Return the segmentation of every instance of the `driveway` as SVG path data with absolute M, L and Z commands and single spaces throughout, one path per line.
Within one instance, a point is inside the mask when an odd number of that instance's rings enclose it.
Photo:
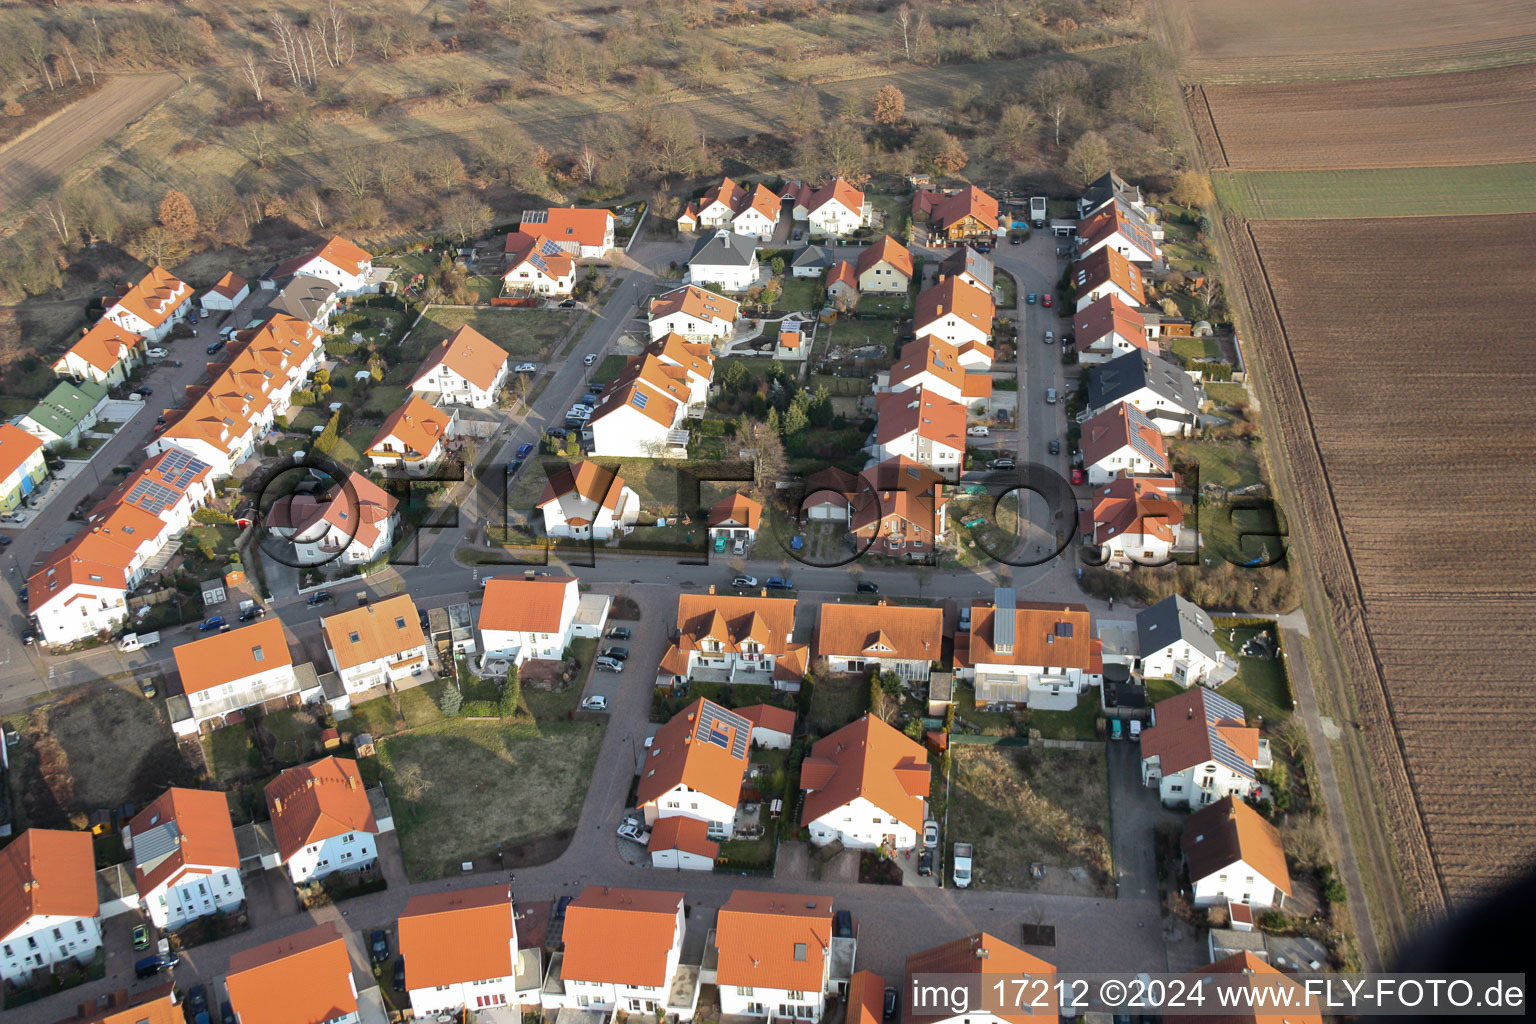
M 1156 824 L 1164 816 L 1177 817 L 1162 808 L 1156 790 L 1142 785 L 1140 777 L 1140 741 L 1107 742 L 1111 826 L 1118 899 L 1158 900 L 1158 891 L 1154 835 Z

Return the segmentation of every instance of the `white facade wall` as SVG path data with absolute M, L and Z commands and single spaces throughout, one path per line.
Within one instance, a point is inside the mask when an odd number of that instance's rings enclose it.
M 972 342 L 977 342 L 990 345 L 991 337 L 977 325 L 952 313 L 946 313 L 931 321 L 921 325 L 915 325 L 914 333 L 916 337 L 933 336 L 957 346 Z
M 1147 252 L 1120 231 L 1116 231 L 1080 249 L 1078 254 L 1080 258 L 1107 247 L 1125 257 L 1128 261 L 1141 265 L 1150 265 L 1156 262 L 1156 254 Z
M 650 321 L 650 340 L 657 340 L 671 333 L 676 333 L 690 341 L 707 342 L 729 337 L 733 329 L 733 323 L 722 320 L 700 320 L 680 311 Z
M 468 406 L 475 408 L 487 408 L 493 405 L 497 394 L 504 384 L 508 373 L 508 365 L 503 363 L 489 389 L 483 389 L 445 365 L 440 364 L 425 374 L 412 385 L 413 392 L 420 394 L 434 392 L 442 393 L 442 404 Z
M 136 349 L 131 349 L 109 370 L 104 372 L 75 352 L 67 352 L 59 361 L 67 374 L 78 379 L 88 380 L 110 386 L 124 382 L 129 371 L 139 363 Z
M 531 265 L 525 263 L 508 270 L 503 276 L 505 287 L 527 288 L 539 295 L 568 295 L 573 292 L 575 280 L 575 271 L 574 264 L 568 273 L 558 279 L 552 278 Z
M 53 645 L 65 644 L 97 635 L 102 630 L 113 630 L 127 619 L 126 590 L 104 586 L 71 584 L 57 592 L 34 615 L 44 642 Z
M 622 516 L 616 516 L 613 510 L 600 506 L 584 518 L 592 518 L 591 526 L 574 526 L 566 522 L 564 510 L 559 499 L 553 500 L 542 508 L 546 532 L 549 536 L 562 537 L 591 537 L 595 539 L 609 539 L 616 530 L 623 532 L 633 525 L 638 516 L 638 498 L 631 488 L 625 486 L 616 507 L 622 511 Z
M 1144 562 L 1159 561 L 1168 558 L 1180 532 L 1181 526 L 1169 526 L 1174 534 L 1175 541 L 1171 542 L 1145 534 L 1137 533 L 1125 533 L 1107 539 L 1100 547 L 1100 554 L 1112 562 L 1140 561 Z
M 232 699 L 243 699 L 254 705 L 283 693 L 296 691 L 299 685 L 292 664 L 285 664 L 213 687 L 187 694 L 190 709 L 193 716 L 199 723 L 206 717 L 213 717 L 207 712 L 211 705 L 218 704 L 222 709 Z
M 435 988 L 412 988 L 409 992 L 412 1014 L 418 1018 L 427 1018 L 466 1007 L 477 1010 L 519 1005 L 519 996 L 515 976 L 462 983 Z M 518 955 L 515 947 L 512 951 L 514 966 Z M 409 966 L 407 966 L 407 980 L 409 983 Z
M 376 836 L 369 832 L 352 831 L 305 847 L 288 860 L 285 867 L 292 881 L 296 884 L 319 878 L 340 871 L 354 870 L 373 863 L 377 858 Z
M 244 891 L 238 870 L 231 868 L 199 869 L 189 865 L 149 892 L 140 895 L 153 924 L 163 930 L 173 930 L 196 918 L 234 909 L 244 902 Z
M 675 849 L 651 851 L 651 863 L 653 868 L 681 870 L 713 871 L 714 860 L 699 854 Z
M 177 323 L 185 319 L 191 308 L 191 290 L 188 288 L 186 296 L 168 317 L 157 326 L 153 326 L 136 314 L 118 305 L 109 306 L 103 317 L 124 329 L 143 336 L 148 344 L 152 345 L 159 342 L 168 336 Z
M 199 300 L 202 310 L 229 311 L 234 309 L 250 295 L 249 285 L 244 285 L 233 298 L 224 296 L 220 293 L 210 290 Z
M 700 226 L 710 228 L 729 228 L 732 224 L 733 216 L 731 207 L 716 199 L 707 207 L 700 211 L 698 221 Z
M 891 848 L 898 850 L 911 850 L 917 845 L 918 835 L 915 829 L 900 822 L 862 796 L 815 819 L 808 824 L 811 841 L 818 845 L 825 845 L 840 839 L 847 848 L 876 849 L 891 838 Z
M 771 220 L 755 207 L 749 207 L 735 217 L 731 224 L 731 229 L 737 234 L 752 237 L 760 241 L 771 241 L 778 220 L 778 213 L 776 209 L 774 218 Z
M 744 292 L 756 285 L 760 276 L 760 267 L 755 258 L 752 263 L 746 266 L 731 266 L 700 264 L 689 265 L 686 283 L 690 283 L 719 292 Z
M 397 682 L 425 671 L 427 647 L 424 645 L 378 659 L 343 670 L 336 666 L 334 652 L 329 651 L 331 663 L 348 693 L 355 693 L 383 685 L 386 681 Z
M 875 460 L 882 462 L 899 455 L 932 469 L 951 482 L 957 480 L 962 469 L 964 453 L 962 449 L 924 438 L 916 429 L 906 434 L 875 447 Z
M 1090 290 L 1078 294 L 1077 299 L 1076 311 L 1081 311 L 1099 299 L 1107 295 L 1117 297 L 1134 309 L 1141 305 L 1136 298 L 1110 280 Z
M 1163 472 L 1160 468 L 1154 465 L 1130 445 L 1124 445 L 1087 467 L 1087 480 L 1090 485 L 1110 483 L 1120 472 L 1125 471 L 1132 475 L 1144 475 Z
M 1185 686 L 1203 681 L 1219 664 L 1181 637 L 1162 649 L 1142 656 L 1142 675 L 1146 678 L 1169 678 Z
M 1157 784 L 1161 801 L 1166 805 L 1196 810 L 1230 795 L 1243 800 L 1258 787 L 1254 781 L 1214 761 L 1208 761 L 1169 775 L 1161 775 L 1157 763 L 1159 759 L 1154 757 L 1143 759 L 1143 780 L 1146 785 Z
M 826 981 L 825 970 L 821 990 L 803 992 L 761 988 L 744 988 L 736 986 L 719 985 L 718 992 L 722 1015 L 737 1015 L 763 1017 L 772 1016 L 775 1021 L 789 1018 L 807 1021 L 819 1021 L 825 1009 L 825 993 Z
M 836 201 L 829 201 L 817 209 L 808 213 L 809 232 L 813 235 L 820 235 L 840 237 L 853 234 L 863 225 L 864 219 L 863 211 L 851 210 Z
M 1106 362 L 1133 351 L 1137 351 L 1139 347 L 1116 332 L 1111 332 L 1096 340 L 1087 348 L 1079 353 L 1079 362 L 1086 365 L 1093 365 Z
M 580 602 L 579 587 L 573 583 L 565 586 L 557 632 L 551 633 L 490 629 L 481 630 L 481 645 L 487 659 L 509 660 L 520 666 L 530 658 L 558 660 L 570 642 L 571 626 Z
M 1232 902 L 1244 903 L 1256 908 L 1270 908 L 1283 900 L 1283 893 L 1244 861 L 1239 860 L 1213 874 L 1194 881 L 1193 885 L 1195 906 L 1209 906 Z
M 898 383 L 889 383 L 889 371 L 884 371 L 883 378 L 886 382 L 884 391 L 899 392 L 922 386 L 925 394 L 931 394 L 966 404 L 961 388 L 950 383 L 948 379 L 925 371 Z
M 545 1009 L 567 1006 L 596 1010 L 623 1009 L 631 1015 L 642 1014 L 653 1016 L 658 1008 L 665 1006 L 667 995 L 678 968 L 685 925 L 683 912 L 680 906 L 677 914 L 672 943 L 667 955 L 663 982 L 657 986 L 638 986 L 588 979 L 562 978 L 565 989 L 563 997 L 558 995 L 546 996 L 543 1005 Z
M 101 946 L 100 918 L 69 917 L 58 915 L 33 915 L 8 934 L 0 938 L 0 980 L 26 980 L 33 970 L 71 959 L 89 961 Z
M 930 677 L 932 662 L 928 661 L 881 658 L 869 656 L 862 654 L 834 655 L 828 654 L 827 659 L 829 672 L 852 673 L 864 672 L 873 667 L 878 667 L 880 671 L 892 671 L 904 680 L 925 681 Z
M 367 286 L 367 280 L 372 268 L 371 261 L 360 265 L 358 273 L 354 275 L 330 263 L 322 257 L 316 257 L 296 270 L 295 276 L 308 276 L 318 278 L 336 285 L 339 297 L 352 297 L 370 290 Z
M 653 459 L 666 444 L 669 428 L 650 418 L 627 402 L 591 420 L 592 445 L 591 454 L 601 456 L 624 456 Z M 652 394 L 652 401 L 659 400 L 660 396 Z
M 709 838 L 716 840 L 729 838 L 736 808 L 709 795 L 692 790 L 680 784 L 658 797 L 654 803 L 644 808 L 646 825 L 649 829 L 660 818 L 681 816 L 703 821 L 709 826 Z

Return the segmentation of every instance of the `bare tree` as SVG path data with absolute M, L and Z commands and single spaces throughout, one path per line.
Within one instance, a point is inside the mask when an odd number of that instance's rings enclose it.
M 346 12 L 336 0 L 328 0 L 324 13 L 320 18 L 318 32 L 324 57 L 331 67 L 339 68 L 348 65 L 356 55 L 356 39 Z
M 254 121 L 230 133 L 225 143 L 244 156 L 260 169 L 266 169 L 276 143 L 275 132 L 265 121 Z
M 49 224 L 61 243 L 67 245 L 70 239 L 69 212 L 62 198 L 55 197 L 42 204 L 42 216 L 45 222 Z
M 238 65 L 240 78 L 252 89 L 255 101 L 259 104 L 264 102 L 264 85 L 266 81 L 266 70 L 259 57 L 254 51 L 247 50 L 242 53 Z
M 598 156 L 596 150 L 589 144 L 583 144 L 576 157 L 577 166 L 581 169 L 588 184 L 592 183 L 595 175 L 598 163 Z
M 277 14 L 273 14 L 270 21 L 275 49 L 270 61 L 286 69 L 293 87 L 301 89 L 311 87 L 316 83 L 317 60 L 315 32 L 304 32 Z
M 466 241 L 469 235 L 475 233 L 489 225 L 493 215 L 489 206 L 469 195 L 458 193 L 447 198 L 440 206 L 440 212 L 445 226 L 458 236 L 460 243 Z
M 1046 115 L 1053 127 L 1055 145 L 1060 146 L 1062 130 L 1071 113 L 1071 106 L 1066 97 L 1058 97 L 1050 101 L 1046 109 Z
M 292 202 L 314 220 L 319 229 L 325 229 L 325 204 L 318 190 L 311 186 L 306 186 L 293 194 L 291 198 Z
M 911 34 L 915 18 L 914 14 L 909 4 L 903 4 L 897 11 L 895 17 L 895 24 L 901 35 L 904 55 L 909 62 L 912 58 Z

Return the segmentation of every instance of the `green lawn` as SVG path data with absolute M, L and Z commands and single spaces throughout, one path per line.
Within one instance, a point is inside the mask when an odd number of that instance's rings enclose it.
M 1217 360 L 1225 357 L 1221 347 L 1214 337 L 1187 337 L 1173 339 L 1172 350 L 1175 355 L 1191 360 L 1204 361 Z
M 1241 402 L 1250 402 L 1250 396 L 1245 385 L 1238 383 L 1214 382 L 1208 382 L 1204 384 L 1204 389 L 1210 400 L 1219 406 L 1228 406 Z
M 894 319 L 910 315 L 912 308 L 912 299 L 910 293 L 904 292 L 899 294 L 889 293 L 864 293 L 856 306 L 857 312 Z
M 228 726 L 214 730 L 201 738 L 204 751 L 214 777 L 223 780 L 242 777 L 262 767 L 262 761 L 255 747 L 251 742 L 249 732 L 243 724 Z
M 414 367 L 432 347 L 461 327 L 468 325 L 508 352 L 514 360 L 547 360 L 553 348 L 586 314 L 576 310 L 551 310 L 508 308 L 478 309 L 431 307 L 411 334 L 400 360 Z
M 868 199 L 872 206 L 885 214 L 885 223 L 879 230 L 879 234 L 889 235 L 899 241 L 903 241 L 911 219 L 911 197 L 897 196 L 869 195 Z
M 1017 284 L 1011 274 L 1001 270 L 994 270 L 994 299 L 997 309 L 1013 309 L 1017 308 L 1018 294 Z
M 1406 211 L 1444 216 L 1536 212 L 1536 161 L 1517 164 L 1347 170 L 1212 172 L 1212 184 L 1221 205 L 1249 219 L 1373 218 L 1403 216 Z
M 1233 509 L 1226 504 L 1214 503 L 1200 509 L 1198 521 L 1204 547 L 1203 558 L 1221 558 L 1239 564 L 1258 558 L 1275 556 L 1283 545 L 1283 519 L 1266 509 Z M 1275 542 L 1269 538 L 1282 538 Z
M 614 379 L 623 371 L 629 361 L 627 356 L 616 354 L 611 354 L 604 357 L 598 364 L 590 376 L 593 381 L 605 383 Z
M 1076 708 L 1070 711 L 1054 711 L 1032 710 L 1028 711 L 1028 728 L 1039 731 L 1043 738 L 1066 740 L 1094 740 L 1100 738 L 1095 730 L 1095 722 L 1099 714 L 1100 704 L 1097 691 L 1090 691 L 1081 695 Z
M 779 298 L 773 305 L 773 309 L 787 312 L 806 311 L 816 311 L 820 309 L 824 299 L 824 285 L 819 279 L 795 278 L 787 273 L 780 279 L 782 292 Z
M 1262 715 L 1270 727 L 1276 726 L 1291 713 L 1292 708 L 1283 658 L 1273 660 L 1242 657 L 1238 653 L 1249 638 L 1266 629 L 1272 636 L 1276 636 L 1276 627 L 1230 627 L 1230 620 L 1215 619 L 1215 635 L 1218 643 L 1235 661 L 1239 668 L 1238 675 L 1220 687 L 1220 694 L 1246 708 L 1250 725 L 1254 724 L 1254 716 Z
M 1253 449 L 1242 442 L 1198 441 L 1168 441 L 1169 454 L 1177 459 L 1199 463 L 1199 483 L 1216 483 L 1230 491 L 1263 481 L 1259 460 Z
M 821 344 L 822 339 L 818 338 L 818 348 L 824 352 L 827 348 L 841 346 L 853 348 L 873 344 L 883 346 L 888 354 L 891 343 L 897 339 L 890 320 L 856 320 L 840 318 L 835 324 L 822 328 L 820 333 L 825 336 L 825 348 Z
M 1169 679 L 1152 679 L 1146 681 L 1146 696 L 1148 707 L 1153 706 L 1161 701 L 1185 692 L 1186 688 Z

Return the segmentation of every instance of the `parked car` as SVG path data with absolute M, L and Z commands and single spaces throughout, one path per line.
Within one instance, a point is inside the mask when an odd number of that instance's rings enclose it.
M 515 459 L 508 464 L 507 469 L 507 474 L 509 478 L 516 476 L 522 468 L 524 464 L 521 459 Z
M 866 581 L 859 581 L 856 585 L 856 592 L 860 593 L 879 594 L 879 587 L 874 583 Z
M 923 833 L 923 845 L 927 848 L 937 848 L 939 841 L 939 828 L 936 820 L 930 819 L 924 822 Z
M 310 595 L 307 599 L 306 604 L 311 607 L 330 602 L 333 596 L 327 591 L 322 591 Z
M 797 242 L 803 239 L 803 231 L 800 229 L 795 229 L 792 236 L 792 240 Z
M 545 434 L 552 438 L 563 440 L 567 437 L 567 431 L 562 428 L 553 427 L 546 429 Z
M 208 1003 L 206 993 L 202 985 L 194 985 L 187 990 L 185 1004 L 193 1014 L 204 1012 L 208 1009 Z
M 1051 455 L 1057 455 L 1060 451 L 1060 441 L 1057 439 L 1051 439 L 1048 443 L 1048 453 Z
M 1038 297 L 1036 293 L 1028 293 L 1026 301 L 1028 305 L 1036 305 Z
M 221 1024 L 236 1024 L 236 1019 L 230 1003 L 226 1000 L 221 1003 L 220 1008 L 220 1014 Z
M 156 347 L 152 347 L 147 349 L 146 353 L 149 358 L 158 359 L 165 358 L 168 354 L 167 349 Z
M 220 337 L 205 347 L 205 352 L 210 355 L 216 354 L 226 345 L 226 340 Z
M 525 459 L 534 451 L 534 444 L 525 442 L 518 447 L 515 457 L 520 460 Z
M 147 397 L 151 396 L 153 393 L 153 389 L 147 386 L 142 386 L 135 389 L 132 393 Z
M 580 706 L 581 710 L 588 711 L 607 711 L 607 706 L 606 697 L 599 695 L 594 695 L 583 699 Z
M 842 909 L 835 912 L 834 917 L 834 937 L 843 938 L 853 938 L 853 933 L 851 912 L 846 909 Z
M 371 933 L 370 944 L 370 955 L 373 963 L 381 963 L 389 959 L 390 953 L 388 934 L 383 929 L 376 929 Z
M 1011 458 L 999 458 L 988 462 L 988 469 L 993 470 L 1011 470 L 1016 468 L 1015 460 Z
M 933 873 L 934 852 L 929 849 L 925 849 L 920 852 L 917 867 L 917 874 L 920 876 L 931 876 Z
M 515 365 L 514 372 L 521 373 L 532 373 L 537 372 L 538 365 L 530 362 L 526 362 Z
M 226 621 L 222 616 L 216 615 L 204 620 L 199 627 L 199 632 L 208 632 L 218 630 L 227 625 Z
M 789 578 L 773 577 L 769 577 L 763 584 L 766 588 L 770 589 L 793 590 L 794 586 L 793 580 Z
M 567 299 L 559 303 L 559 308 L 566 309 L 571 309 L 576 307 L 577 303 L 575 299 Z
M 0 535 L 0 547 L 4 547 L 8 546 L 12 543 L 12 539 L 10 536 Z
M 27 517 L 24 512 L 12 512 L 0 513 L 0 523 L 21 524 L 26 522 Z
M 732 582 L 733 587 L 740 588 L 754 588 L 758 586 L 758 581 L 756 577 L 748 575 L 739 575 L 734 578 Z
M 627 640 L 631 639 L 632 634 L 630 629 L 626 627 L 615 627 L 610 629 L 606 635 L 608 639 L 621 640 Z
M 403 957 L 396 959 L 394 968 L 393 983 L 394 990 L 398 992 L 405 992 L 405 966 Z
M 137 977 L 141 979 L 155 976 L 163 971 L 172 970 L 180 960 L 177 956 L 169 954 L 155 954 L 139 959 L 135 964 L 135 972 Z
M 149 944 L 149 935 L 147 926 L 142 923 L 134 926 L 131 933 L 132 937 L 133 947 L 136 950 L 141 950 L 147 948 Z
M 1048 330 L 1044 332 L 1044 343 L 1048 345 L 1054 345 L 1055 343 L 1054 331 Z
M 600 656 L 604 657 L 608 657 L 621 662 L 626 661 L 630 653 L 628 648 L 620 646 L 611 646 L 600 650 Z
M 628 818 L 618 826 L 617 833 L 619 837 L 638 842 L 644 842 L 644 830 L 635 819 Z
M 1052 293 L 1044 293 L 1042 296 L 1041 303 L 1044 308 L 1051 308 L 1053 305 L 1053 297 Z
M 583 362 L 584 365 L 589 367 L 596 363 L 598 357 L 596 353 L 590 354 L 584 357 Z
M 1022 244 L 1022 239 L 1016 236 L 1010 237 L 1010 245 L 1018 245 Z
M 22 604 L 26 604 L 29 600 L 29 584 L 23 584 L 19 592 L 19 599 Z
M 267 610 L 262 606 L 258 605 L 246 609 L 239 614 L 239 621 L 246 622 L 265 616 Z
M 603 671 L 618 673 L 622 673 L 624 669 L 624 662 L 620 660 L 601 656 L 595 659 L 594 663 L 597 668 Z
M 1048 404 L 1055 404 L 1058 399 L 1058 393 L 1056 387 L 1048 387 L 1046 390 L 1046 400 Z
M 26 629 L 21 632 L 20 637 L 22 643 L 26 646 L 34 645 L 36 637 L 34 631 L 30 629 Z
M 143 696 L 147 699 L 153 699 L 158 693 L 157 685 L 153 678 L 144 678 L 139 681 L 139 687 Z
M 885 1020 L 895 1020 L 898 1015 L 900 1006 L 900 999 L 898 990 L 893 987 L 887 987 L 884 992 L 883 1003 L 883 1016 Z
M 989 437 L 989 428 L 983 425 L 969 426 L 966 431 L 967 436 L 972 437 Z
M 1084 482 L 1084 471 L 1080 468 L 1072 468 L 1070 475 L 1071 483 L 1078 486 Z

